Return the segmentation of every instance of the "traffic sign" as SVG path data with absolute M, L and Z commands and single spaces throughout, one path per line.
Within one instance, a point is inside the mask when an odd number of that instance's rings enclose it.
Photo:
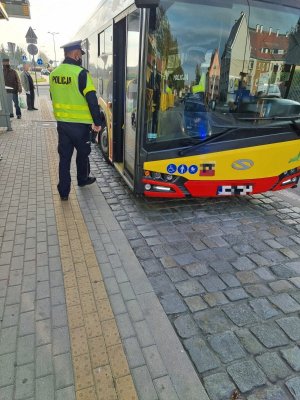
M 29 44 L 27 48 L 27 51 L 30 53 L 28 54 L 35 55 L 38 53 L 38 49 L 36 45 L 34 44 Z
M 22 55 L 22 61 L 27 61 L 27 59 L 26 55 Z
M 40 58 L 37 59 L 37 64 L 39 65 L 43 65 L 43 60 Z
M 37 41 L 37 37 L 32 28 L 30 27 L 28 30 L 26 36 L 25 34 L 26 42 L 29 43 L 35 43 L 36 45 Z
M 7 42 L 9 51 L 10 51 L 10 53 L 14 54 L 16 46 L 16 44 L 12 42 Z
M 16 18 L 26 18 L 30 19 L 31 18 L 30 13 L 30 7 L 29 0 L 2 0 L 0 3 L 2 4 L 0 8 L 3 6 L 4 9 L 9 18 L 15 17 Z

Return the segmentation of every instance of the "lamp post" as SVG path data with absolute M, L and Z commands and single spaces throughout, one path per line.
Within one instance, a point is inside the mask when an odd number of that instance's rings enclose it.
M 55 35 L 60 33 L 58 32 L 47 32 L 52 35 L 53 39 L 54 53 L 54 58 L 55 56 L 54 60 L 55 66 L 57 66 L 56 53 L 55 39 Z
M 13 66 L 16 67 L 15 56 L 15 54 L 16 44 L 11 42 L 6 43 L 8 44 L 8 47 L 10 55 L 12 55 L 13 59 Z

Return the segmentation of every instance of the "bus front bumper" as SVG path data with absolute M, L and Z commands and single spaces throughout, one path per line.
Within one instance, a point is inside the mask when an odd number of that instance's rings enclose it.
M 225 180 L 221 181 L 213 180 L 203 180 L 199 181 L 193 180 L 177 183 L 171 183 L 163 181 L 157 181 L 153 179 L 145 178 L 142 181 L 144 185 L 144 196 L 149 197 L 174 198 L 195 197 L 208 197 L 231 196 L 239 196 L 263 193 L 269 191 L 276 191 L 295 187 L 298 183 L 300 175 L 300 168 L 293 169 L 293 173 L 286 172 L 276 177 L 242 180 Z

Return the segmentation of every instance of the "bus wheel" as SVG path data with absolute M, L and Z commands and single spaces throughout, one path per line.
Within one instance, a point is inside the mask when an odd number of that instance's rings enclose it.
M 108 152 L 108 136 L 107 127 L 105 126 L 99 133 L 98 140 L 99 146 L 104 158 L 105 158 L 106 161 L 109 161 Z

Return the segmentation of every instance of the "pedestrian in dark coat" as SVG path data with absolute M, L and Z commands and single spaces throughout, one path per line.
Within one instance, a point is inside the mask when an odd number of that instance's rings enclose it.
M 10 116 L 10 117 L 14 117 L 14 116 L 11 104 L 11 98 L 14 103 L 15 108 L 17 117 L 19 120 L 21 117 L 21 110 L 19 104 L 18 93 L 22 93 L 22 88 L 18 73 L 13 69 L 11 68 L 10 63 L 8 58 L 6 58 L 2 60 L 3 66 L 3 72 L 4 76 L 5 86 L 9 88 L 6 89 L 8 95 L 9 105 L 10 111 L 11 109 Z

